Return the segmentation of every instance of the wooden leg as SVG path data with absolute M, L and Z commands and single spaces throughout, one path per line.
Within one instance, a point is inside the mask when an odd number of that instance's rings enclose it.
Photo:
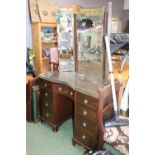
M 52 127 L 53 132 L 58 132 L 58 127 Z
M 75 146 L 76 146 L 76 144 L 74 140 L 72 140 L 72 145 Z

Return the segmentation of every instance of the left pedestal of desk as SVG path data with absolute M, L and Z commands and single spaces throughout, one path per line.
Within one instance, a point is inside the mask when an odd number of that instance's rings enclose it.
M 74 94 L 73 90 L 69 87 L 62 84 L 54 83 L 44 79 L 40 78 L 39 80 L 40 96 L 40 119 L 42 123 L 44 122 L 50 125 L 51 126 L 53 131 L 56 132 L 58 131 L 59 126 L 61 126 L 61 124 L 67 120 L 72 117 L 73 109 L 73 98 Z

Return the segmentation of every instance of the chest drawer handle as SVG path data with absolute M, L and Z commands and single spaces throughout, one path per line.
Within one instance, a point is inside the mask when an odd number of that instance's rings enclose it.
M 46 82 L 44 86 L 47 87 L 47 83 Z
M 45 96 L 48 96 L 48 93 L 46 91 Z
M 62 91 L 62 88 L 60 87 L 58 88 L 59 92 Z
M 86 99 L 84 99 L 84 104 L 88 104 L 88 100 Z
M 85 121 L 83 124 L 83 127 L 86 127 L 87 125 L 87 123 Z
M 47 108 L 48 104 L 48 103 L 46 103 L 45 105 Z
M 87 111 L 84 110 L 83 113 L 83 115 L 87 115 Z
M 49 114 L 47 112 L 46 117 L 49 117 Z
M 86 139 L 86 136 L 84 135 L 82 135 L 82 139 Z
M 71 90 L 70 95 L 73 96 L 73 92 Z

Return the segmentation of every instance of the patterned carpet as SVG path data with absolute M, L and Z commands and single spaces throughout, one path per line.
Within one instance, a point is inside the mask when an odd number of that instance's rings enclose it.
M 71 119 L 69 120 L 60 126 L 59 131 L 56 133 L 53 132 L 51 128 L 51 127 L 44 123 L 44 124 L 39 123 L 41 122 L 35 123 L 26 123 L 26 155 L 82 155 L 85 150 L 80 146 L 78 145 L 77 144 L 75 148 L 72 144 L 73 130 L 72 124 L 72 120 Z

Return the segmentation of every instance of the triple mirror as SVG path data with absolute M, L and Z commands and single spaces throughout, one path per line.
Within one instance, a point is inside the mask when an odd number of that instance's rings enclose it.
M 102 8 L 92 8 L 90 9 L 79 9 L 76 13 L 76 28 L 75 30 L 75 25 L 74 20 L 75 22 L 75 17 L 72 9 L 59 9 L 57 12 L 57 22 L 58 40 L 59 62 L 59 70 L 62 71 L 78 71 L 79 75 L 82 77 L 89 79 L 93 81 L 97 81 L 101 80 L 103 71 L 102 73 L 103 51 L 103 44 L 103 21 L 104 9 Z M 77 66 L 77 70 L 75 70 L 75 62 Z M 75 33 L 77 36 L 77 38 L 74 38 Z M 75 46 L 76 43 L 76 48 Z
M 72 9 L 67 9 L 63 8 L 65 9 L 59 9 L 57 12 L 57 23 L 58 39 L 58 43 L 59 61 L 59 70 L 62 71 L 74 71 L 74 18 L 73 18 L 74 16 L 72 12 Z
M 103 12 L 103 8 L 95 8 L 91 9 L 80 9 L 79 14 L 77 14 L 77 24 L 78 22 L 77 29 L 77 42 L 78 50 L 77 48 L 78 54 L 78 70 L 79 74 L 85 78 L 92 80 L 90 81 L 95 81 L 97 82 L 101 80 L 102 78 L 102 57 L 103 51 L 102 53 L 103 46 L 102 48 L 103 40 L 103 17 L 104 13 Z

